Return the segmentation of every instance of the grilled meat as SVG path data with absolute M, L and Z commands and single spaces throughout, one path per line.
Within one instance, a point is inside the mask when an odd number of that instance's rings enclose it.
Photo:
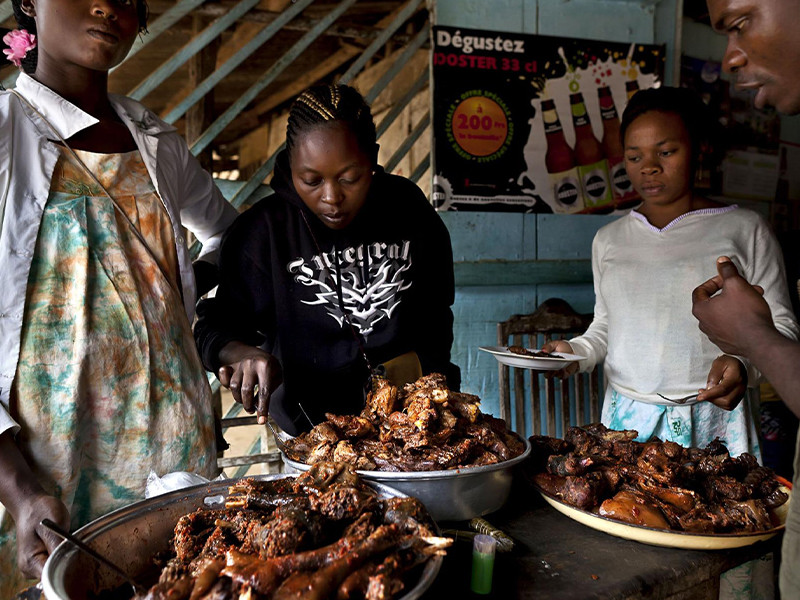
M 201 509 L 181 518 L 176 526 L 171 552 L 157 582 L 146 594 L 134 600 L 263 600 L 267 599 L 390 598 L 404 588 L 403 576 L 411 569 L 443 551 L 452 540 L 433 536 L 430 519 L 420 502 L 412 498 L 379 498 L 374 490 L 362 483 L 350 465 L 339 463 L 319 463 L 297 478 L 267 482 L 244 480 L 232 485 L 225 509 Z
M 718 438 L 703 448 L 684 448 L 677 444 L 656 439 L 643 443 L 634 441 L 638 434 L 634 431 L 613 432 L 600 424 L 569 428 L 563 440 L 545 436 L 535 436 L 530 439 L 533 450 L 531 459 L 525 466 L 526 475 L 540 489 L 568 504 L 626 522 L 654 527 L 704 533 L 750 532 L 767 530 L 773 526 L 769 511 L 788 501 L 788 494 L 781 490 L 772 470 L 759 465 L 753 456 L 746 453 L 732 458 L 725 446 Z
M 525 449 L 524 441 L 507 428 L 505 421 L 480 413 L 478 396 L 448 390 L 444 376 L 436 373 L 422 377 L 399 390 L 384 379 L 376 379 L 360 416 L 326 414 L 327 421 L 316 426 L 310 432 L 287 441 L 287 454 L 294 460 L 308 464 L 333 460 L 347 462 L 359 469 L 386 471 L 425 471 L 487 465 L 505 461 L 520 455 Z

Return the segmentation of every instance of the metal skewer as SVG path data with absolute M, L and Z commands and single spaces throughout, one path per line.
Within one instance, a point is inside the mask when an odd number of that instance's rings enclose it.
M 667 397 L 659 393 L 657 393 L 658 396 L 665 400 L 678 404 L 683 404 L 690 400 L 696 398 L 699 394 L 695 393 L 684 397 L 675 399 Z
M 126 573 L 119 567 L 104 557 L 80 540 L 64 530 L 49 519 L 43 519 L 40 524 L 61 538 L 70 542 L 78 548 L 125 579 L 126 582 L 132 587 L 135 594 L 140 595 L 146 594 L 147 590 L 142 587 L 138 584 Z

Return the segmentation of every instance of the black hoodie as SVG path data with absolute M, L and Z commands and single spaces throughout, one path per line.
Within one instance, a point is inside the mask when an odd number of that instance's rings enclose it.
M 238 217 L 225 236 L 220 255 L 220 283 L 215 297 L 199 303 L 195 336 L 205 367 L 216 373 L 220 365 L 218 355 L 224 345 L 234 340 L 263 348 L 280 359 L 285 383 L 271 396 L 270 413 L 284 430 L 295 435 L 311 426 L 298 406 L 298 401 L 314 423 L 324 420 L 324 413 L 353 414 L 362 410 L 368 370 L 359 346 L 360 340 L 373 367 L 409 351 L 417 352 L 424 373 L 443 372 L 453 390 L 459 388 L 459 369 L 449 361 L 452 342 L 454 287 L 452 253 L 448 231 L 417 185 L 402 177 L 386 174 L 380 167 L 375 173 L 366 202 L 351 224 L 341 230 L 328 229 L 304 204 L 293 187 L 286 151 L 279 154 L 271 186 L 275 192 Z M 342 316 L 342 301 L 357 336 Z

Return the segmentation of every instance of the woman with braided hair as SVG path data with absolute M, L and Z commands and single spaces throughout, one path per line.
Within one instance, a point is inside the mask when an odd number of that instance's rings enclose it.
M 268 410 L 283 429 L 294 435 L 325 419 L 324 413 L 351 414 L 360 412 L 372 372 L 384 372 L 397 385 L 435 371 L 446 375 L 451 389 L 459 389 L 459 369 L 450 363 L 454 291 L 452 255 L 448 231 L 420 189 L 406 178 L 387 174 L 377 163 L 376 131 L 369 106 L 355 89 L 342 85 L 321 85 L 303 92 L 290 107 L 285 150 L 279 153 L 271 185 L 275 193 L 241 215 L 224 238 L 220 259 L 220 284 L 215 297 L 199 303 L 195 337 L 204 363 L 232 392 L 234 398 L 263 422 Z
M 215 261 L 209 261 L 236 212 L 221 195 L 174 128 L 161 121 L 138 102 L 108 93 L 108 71 L 123 61 L 139 33 L 145 31 L 148 4 L 143 0 L 12 0 L 19 29 L 3 36 L 5 57 L 23 69 L 15 88 L 0 93 L 0 314 L 0 598 L 11 598 L 30 577 L 39 577 L 45 558 L 60 541 L 39 526 L 46 517 L 71 530 L 124 505 L 143 498 L 149 472 L 193 471 L 211 478 L 217 473 L 213 410 L 207 377 L 193 344 L 191 325 L 196 295 L 196 277 L 184 237 L 187 226 L 203 244 L 204 272 L 216 272 Z

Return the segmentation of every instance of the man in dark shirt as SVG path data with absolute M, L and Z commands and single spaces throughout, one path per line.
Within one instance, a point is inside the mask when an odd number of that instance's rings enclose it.
M 728 37 L 728 43 L 723 60 L 723 68 L 732 75 L 738 88 L 756 90 L 755 105 L 760 108 L 770 104 L 783 114 L 800 114 L 800 39 L 794 26 L 800 13 L 800 0 L 707 0 L 712 27 Z M 762 290 L 751 285 L 741 277 L 733 263 L 726 257 L 720 257 L 717 264 L 719 275 L 696 288 L 693 293 L 693 313 L 700 323 L 700 329 L 726 353 L 745 356 L 763 373 L 790 409 L 800 417 L 800 344 L 786 338 L 775 329 L 769 309 L 761 294 Z M 800 598 L 800 502 L 794 501 L 790 506 L 783 545 L 780 572 L 780 590 L 782 598 Z M 798 483 L 800 453 L 796 449 L 794 483 Z

